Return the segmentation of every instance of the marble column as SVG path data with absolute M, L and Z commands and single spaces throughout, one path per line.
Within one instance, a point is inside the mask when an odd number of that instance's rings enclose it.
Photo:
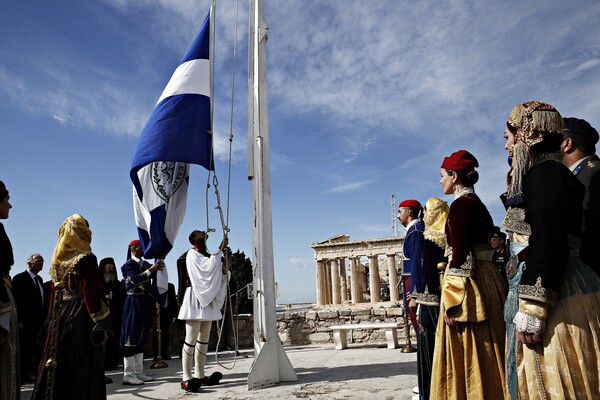
M 340 283 L 339 269 L 338 266 L 339 263 L 337 258 L 335 258 L 330 260 L 331 287 L 332 289 L 332 304 L 341 304 Z
M 317 300 L 317 305 L 322 305 L 326 304 L 326 280 L 324 274 L 325 270 L 323 260 L 317 260 L 316 265 L 316 278 Z
M 341 301 L 343 302 L 347 302 L 348 300 L 348 294 L 347 279 L 346 266 L 345 257 L 340 257 L 339 260 L 340 281 L 341 297 Z
M 326 293 L 326 299 L 325 304 L 332 304 L 332 290 L 331 275 L 329 269 L 329 260 L 323 260 L 324 266 L 325 285 Z
M 389 281 L 390 297 L 390 301 L 395 302 L 399 302 L 400 298 L 398 286 L 398 276 L 396 268 L 396 263 L 395 254 L 387 254 L 388 271 Z
M 359 263 L 359 258 L 353 256 L 350 260 L 350 275 L 351 299 L 350 299 L 353 304 L 356 304 L 362 301 L 362 292 L 361 288 L 362 286 L 360 282 L 361 277 L 358 265 Z
M 364 294 L 366 291 L 368 286 L 367 277 L 367 267 L 361 263 L 359 258 L 358 270 L 359 274 L 360 292 L 361 302 L 364 302 Z
M 371 303 L 379 302 L 381 298 L 380 276 L 379 272 L 378 261 L 378 256 L 377 255 L 373 256 L 368 256 L 369 262 L 369 276 Z

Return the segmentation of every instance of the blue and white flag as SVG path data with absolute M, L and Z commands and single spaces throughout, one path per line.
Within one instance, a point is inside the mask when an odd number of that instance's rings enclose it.
M 209 53 L 210 33 L 210 13 L 206 18 L 195 40 L 170 79 L 140 134 L 134 151 L 130 175 L 133 185 L 133 198 L 135 219 L 145 258 L 155 258 L 171 250 L 185 214 L 189 179 L 190 164 L 197 164 L 214 171 L 214 166 L 211 154 L 212 143 L 211 120 L 211 79 Z

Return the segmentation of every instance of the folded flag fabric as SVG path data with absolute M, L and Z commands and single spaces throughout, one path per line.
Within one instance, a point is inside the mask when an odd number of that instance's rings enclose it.
M 200 165 L 209 170 L 214 170 L 212 154 L 211 99 L 211 71 L 209 55 L 210 37 L 210 12 L 204 22 L 195 40 L 170 79 L 140 134 L 134 151 L 130 173 L 133 186 L 133 197 L 135 221 L 145 258 L 153 258 L 162 257 L 171 250 L 186 211 L 190 164 Z

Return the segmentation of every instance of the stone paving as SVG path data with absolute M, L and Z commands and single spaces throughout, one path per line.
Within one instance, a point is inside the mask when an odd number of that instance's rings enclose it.
M 234 366 L 234 351 L 219 353 L 218 360 L 221 366 L 216 363 L 214 353 L 209 353 L 206 368 L 207 376 L 216 371 L 222 372 L 224 377 L 219 386 L 204 387 L 197 393 L 187 393 L 180 389 L 181 371 L 181 363 L 179 357 L 168 361 L 169 367 L 162 369 L 150 369 L 151 360 L 147 359 L 145 363 L 146 373 L 154 376 L 156 380 L 137 387 L 122 385 L 122 372 L 116 370 L 106 373 L 115 381 L 107 386 L 108 399 L 190 399 L 194 398 L 243 400 L 248 399 L 309 399 L 313 400 L 330 399 L 367 399 L 371 400 L 412 399 L 412 389 L 417 383 L 416 353 L 402 353 L 401 348 L 389 350 L 382 344 L 350 344 L 347 350 L 335 350 L 332 344 L 322 345 L 290 346 L 284 347 L 290 361 L 296 372 L 298 380 L 294 382 L 283 382 L 273 387 L 251 390 L 247 390 L 247 375 L 253 361 L 253 351 L 249 349 L 240 350 Z M 23 385 L 21 399 L 29 399 L 31 395 L 32 385 Z

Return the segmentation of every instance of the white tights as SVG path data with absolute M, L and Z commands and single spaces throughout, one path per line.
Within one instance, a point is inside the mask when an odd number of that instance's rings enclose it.
M 192 379 L 192 357 L 194 356 L 195 362 L 193 378 L 202 378 L 205 376 L 204 369 L 212 321 L 201 321 L 193 320 L 191 321 L 186 321 L 186 333 L 181 355 L 182 359 L 183 379 L 185 381 Z

